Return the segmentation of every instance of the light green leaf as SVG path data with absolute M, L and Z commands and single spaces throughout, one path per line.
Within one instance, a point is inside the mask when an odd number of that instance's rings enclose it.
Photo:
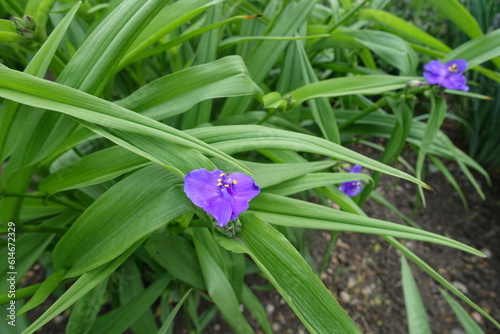
M 53 252 L 54 264 L 55 268 L 65 268 L 69 270 L 65 277 L 73 277 L 93 269 L 114 259 L 140 239 L 174 219 L 192 210 L 191 204 L 182 190 L 182 180 L 176 175 L 157 165 L 151 165 L 133 174 L 115 185 L 93 203 L 80 217 L 58 243 Z
M 227 249 L 236 252 L 244 252 L 250 255 L 266 276 L 311 333 L 361 333 L 357 327 L 321 282 L 314 274 L 309 266 L 298 252 L 285 237 L 268 224 L 249 213 L 245 213 L 240 216 L 242 223 L 242 230 L 234 240 L 221 236 L 217 238 L 220 244 Z
M 151 162 L 119 146 L 116 146 L 93 153 L 75 161 L 51 174 L 40 183 L 39 190 L 44 191 L 50 194 L 66 190 L 79 188 L 100 183 L 114 178 L 136 169 L 149 165 Z
M 144 86 L 126 98 L 116 103 L 121 106 L 133 110 L 151 118 L 159 120 L 182 113 L 201 101 L 223 97 L 262 94 L 260 88 L 255 85 L 248 75 L 245 65 L 239 56 L 229 56 L 211 63 L 196 66 L 162 77 Z
M 365 76 L 357 76 L 329 79 L 303 86 L 287 94 L 292 95 L 294 100 L 297 105 L 309 99 L 319 97 L 334 97 L 358 94 L 369 95 L 380 94 L 386 92 L 405 88 L 408 82 L 414 80 L 420 80 L 420 77 L 389 76 L 367 75 Z
M 430 326 L 425 308 L 416 283 L 405 257 L 401 256 L 401 261 L 402 282 L 407 316 L 409 332 L 411 334 L 431 334 Z
M 467 334 L 485 334 L 480 327 L 462 306 L 454 299 L 443 289 L 439 289 L 441 293 L 452 309 L 463 328 Z
M 197 149 L 209 155 L 216 156 L 224 160 L 236 163 L 234 159 L 199 140 L 187 135 L 183 132 L 121 107 L 111 102 L 100 99 L 96 97 L 63 85 L 40 79 L 15 71 L 7 69 L 0 69 L 0 96 L 33 106 L 52 110 L 81 119 L 83 121 L 126 132 L 130 132 L 155 137 L 188 147 Z M 250 172 L 245 167 L 241 166 L 243 170 Z

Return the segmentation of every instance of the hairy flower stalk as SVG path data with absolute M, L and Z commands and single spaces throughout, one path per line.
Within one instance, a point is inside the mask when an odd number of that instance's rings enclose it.
M 359 179 L 354 181 L 345 182 L 338 188 L 347 195 L 351 197 L 355 196 L 361 192 L 362 188 L 362 183 Z M 359 165 L 354 165 L 349 171 L 349 173 L 361 173 L 362 167 Z
M 260 190 L 251 177 L 241 173 L 237 173 L 227 174 L 220 170 L 209 171 L 203 168 L 194 170 L 189 173 L 185 176 L 184 191 L 193 203 L 215 218 L 219 227 L 225 227 L 229 221 L 236 220 L 239 214 L 248 209 L 249 205 L 249 201 L 259 194 Z
M 440 85 L 449 89 L 468 91 L 467 81 L 466 77 L 462 74 L 466 69 L 468 65 L 467 61 L 463 59 L 457 59 L 444 64 L 436 60 L 431 61 L 424 66 L 424 71 L 423 75 L 427 82 L 432 85 Z

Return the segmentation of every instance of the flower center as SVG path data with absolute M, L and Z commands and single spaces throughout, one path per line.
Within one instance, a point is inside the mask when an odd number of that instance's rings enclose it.
M 449 66 L 448 69 L 449 72 L 456 73 L 458 72 L 458 66 L 457 64 L 453 64 Z
M 228 194 L 233 194 L 233 186 L 237 184 L 237 180 L 234 180 L 228 177 L 230 175 L 228 174 L 222 173 L 219 176 L 218 180 L 217 178 L 217 186 L 219 187 L 221 191 L 227 191 L 230 193 Z
M 361 183 L 362 185 L 361 181 L 354 181 L 351 183 L 352 187 L 357 190 L 361 188 Z

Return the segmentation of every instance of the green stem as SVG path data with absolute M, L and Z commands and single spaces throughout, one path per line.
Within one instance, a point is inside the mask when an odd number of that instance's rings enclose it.
M 379 100 L 370 107 L 356 114 L 352 117 L 339 125 L 339 130 L 344 129 L 352 124 L 358 120 L 364 117 L 382 107 L 388 104 L 388 98 L 395 98 L 405 94 L 412 94 L 410 95 L 421 93 L 427 90 L 432 88 L 432 86 L 424 86 L 418 88 L 407 90 L 403 90 L 399 92 L 389 95 L 385 96 Z
M 275 114 L 276 110 L 277 109 L 274 109 L 269 112 L 268 112 L 266 116 L 257 123 L 255 124 L 257 125 L 261 125 Z
M 39 283 L 28 287 L 17 290 L 16 291 L 15 296 L 15 300 L 19 300 L 27 297 L 31 297 L 38 289 L 42 284 L 43 283 Z M 8 294 L 2 294 L 4 295 L 0 295 L 0 304 L 6 304 L 10 302 L 11 298 L 8 297 Z

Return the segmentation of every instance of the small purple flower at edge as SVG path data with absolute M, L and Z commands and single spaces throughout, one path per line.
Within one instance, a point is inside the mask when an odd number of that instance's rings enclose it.
M 219 227 L 225 227 L 230 220 L 236 220 L 238 215 L 249 208 L 249 201 L 260 193 L 260 189 L 251 177 L 241 173 L 235 173 L 227 174 L 220 170 L 209 171 L 203 168 L 191 171 L 185 176 L 184 191 L 189 198 L 196 206 L 200 207 L 206 212 L 214 217 Z
M 355 196 L 360 193 L 362 188 L 362 184 L 360 180 L 355 180 L 357 181 L 351 181 L 342 183 L 342 185 L 338 188 L 343 192 L 348 196 L 351 197 Z M 349 171 L 349 173 L 361 173 L 362 167 L 359 165 L 354 165 Z
M 423 75 L 427 82 L 432 85 L 437 84 L 449 89 L 468 91 L 467 81 L 466 77 L 462 74 L 466 69 L 468 65 L 467 61 L 463 59 L 457 59 L 444 64 L 436 60 L 432 60 L 424 66 L 424 71 Z

